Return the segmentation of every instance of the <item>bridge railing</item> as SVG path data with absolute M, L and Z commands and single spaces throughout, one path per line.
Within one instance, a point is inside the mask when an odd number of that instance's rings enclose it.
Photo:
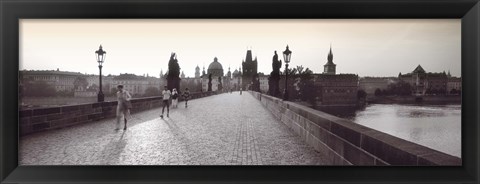
M 270 96 L 250 91 L 250 93 L 260 101 L 272 114 L 289 127 L 307 143 L 326 156 L 333 161 L 335 165 L 438 165 L 458 166 L 462 164 L 462 159 L 393 136 L 355 123 L 338 117 L 291 102 L 286 101 Z
M 73 105 L 61 106 L 57 107 L 37 108 L 23 110 L 19 110 L 19 129 L 20 137 L 32 133 L 62 128 L 84 123 L 92 122 L 107 118 L 112 118 L 116 116 L 116 111 L 117 101 L 109 101 L 107 102 L 101 102 Z M 135 98 L 131 100 L 132 106 L 131 113 L 135 113 L 163 106 L 162 105 L 162 96 Z M 218 94 L 215 92 L 200 92 L 196 93 L 191 93 L 191 99 L 195 99 Z M 184 100 L 181 97 L 180 100 Z

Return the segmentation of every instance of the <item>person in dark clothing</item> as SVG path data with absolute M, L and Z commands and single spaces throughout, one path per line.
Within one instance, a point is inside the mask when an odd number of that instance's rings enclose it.
M 186 88 L 183 94 L 183 97 L 185 101 L 185 108 L 189 107 L 188 106 L 188 101 L 190 97 L 190 93 L 188 88 Z

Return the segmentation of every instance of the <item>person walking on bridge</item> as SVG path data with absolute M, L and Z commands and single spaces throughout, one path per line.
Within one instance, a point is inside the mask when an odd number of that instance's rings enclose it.
M 188 88 L 186 88 L 183 94 L 183 97 L 185 101 L 185 108 L 189 107 L 188 106 L 188 101 L 190 97 L 190 93 Z
M 178 108 L 178 96 L 179 96 L 177 91 L 175 87 L 172 92 L 172 108 Z
M 169 117 L 169 102 L 171 95 L 170 89 L 169 91 L 167 87 L 168 86 L 164 86 L 164 90 L 162 91 L 163 99 L 163 103 L 162 114 L 160 116 L 162 119 L 163 117 L 165 107 L 167 107 L 167 117 Z
M 123 89 L 123 85 L 118 85 L 117 87 L 118 91 L 116 95 L 117 95 L 117 101 L 116 122 L 116 126 L 115 130 L 119 130 L 120 128 L 120 122 L 123 116 L 124 124 L 124 130 L 128 129 L 127 128 L 127 120 L 129 117 L 130 116 L 131 102 L 130 103 L 131 96 L 128 91 L 127 91 Z

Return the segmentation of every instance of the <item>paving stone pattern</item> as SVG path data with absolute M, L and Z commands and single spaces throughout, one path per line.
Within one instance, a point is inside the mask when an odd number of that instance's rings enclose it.
M 269 112 L 249 93 L 226 93 L 189 101 L 189 107 L 185 108 L 184 103 L 180 102 L 177 109 L 171 109 L 169 118 L 160 119 L 161 108 L 154 109 L 133 114 L 129 122 L 127 131 L 114 131 L 115 119 L 108 119 L 61 129 L 37 133 L 21 137 L 19 144 L 19 165 L 26 165 L 327 165 L 331 164 L 329 160 L 304 142 L 292 131 L 285 125 L 279 121 Z

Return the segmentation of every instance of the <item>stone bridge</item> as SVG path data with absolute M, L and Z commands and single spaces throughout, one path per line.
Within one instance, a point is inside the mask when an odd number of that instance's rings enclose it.
M 210 93 L 195 94 L 187 109 L 180 101 L 178 108 L 170 109 L 170 118 L 161 119 L 160 97 L 145 98 L 132 100 L 133 112 L 126 131 L 114 131 L 114 108 L 117 102 L 109 102 L 20 111 L 20 124 L 19 165 L 461 165 L 461 159 L 359 125 L 297 104 L 254 92 L 245 92 L 241 95 L 235 92 L 218 94 Z

